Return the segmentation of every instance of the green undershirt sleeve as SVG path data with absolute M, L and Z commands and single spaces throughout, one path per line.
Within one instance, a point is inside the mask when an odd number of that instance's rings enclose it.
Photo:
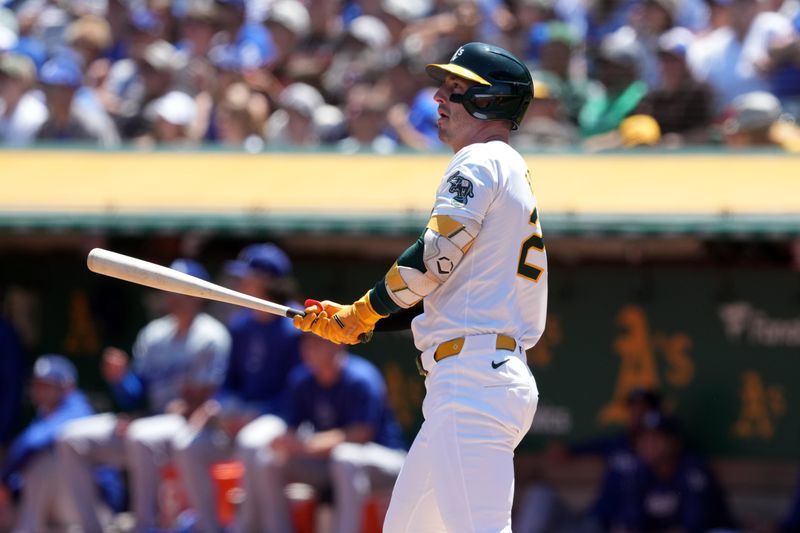
M 369 295 L 370 301 L 375 311 L 382 315 L 388 315 L 403 310 L 391 298 L 388 293 L 384 279 L 380 279 L 370 291 Z M 400 266 L 404 266 L 413 268 L 423 273 L 428 272 L 424 262 L 424 231 L 413 245 L 409 246 L 398 258 L 396 263 Z

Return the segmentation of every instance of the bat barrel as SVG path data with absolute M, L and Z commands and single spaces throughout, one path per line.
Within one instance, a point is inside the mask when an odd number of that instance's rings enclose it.
M 87 267 L 93 272 L 157 289 L 246 307 L 260 311 L 287 317 L 303 316 L 305 312 L 244 294 L 170 268 L 99 248 L 94 248 L 87 257 Z

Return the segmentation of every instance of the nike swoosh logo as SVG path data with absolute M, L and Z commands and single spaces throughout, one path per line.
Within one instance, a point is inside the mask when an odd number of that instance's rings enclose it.
M 497 369 L 511 360 L 512 359 L 508 358 L 504 360 L 503 360 L 498 363 L 497 363 L 493 361 L 492 360 L 491 365 L 493 369 Z

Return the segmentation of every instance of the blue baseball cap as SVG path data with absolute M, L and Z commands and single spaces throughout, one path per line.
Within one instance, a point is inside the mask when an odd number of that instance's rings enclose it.
M 64 387 L 74 386 L 77 381 L 77 371 L 72 362 L 62 355 L 54 354 L 46 354 L 39 357 L 35 362 L 33 368 L 33 379 L 44 381 Z
M 171 262 L 170 268 L 206 281 L 210 280 L 209 272 L 199 263 L 193 260 L 181 258 Z
M 69 54 L 63 54 L 49 60 L 44 63 L 39 72 L 39 81 L 47 85 L 77 88 L 81 86 L 83 81 L 83 75 L 79 65 Z
M 47 61 L 47 50 L 45 45 L 41 40 L 27 36 L 21 36 L 14 47 L 10 50 L 11 52 L 27 56 L 32 60 L 38 69 Z
M 148 9 L 142 8 L 134 8 L 129 15 L 129 20 L 132 27 L 140 32 L 152 34 L 157 33 L 161 28 L 161 23 L 155 13 Z
M 214 47 L 210 50 L 208 55 L 212 65 L 219 70 L 230 72 L 238 72 L 243 68 L 238 46 L 231 44 L 222 44 Z
M 251 273 L 258 273 L 267 274 L 276 277 L 284 277 L 289 276 L 292 272 L 292 267 L 290 259 L 285 252 L 275 245 L 270 243 L 250 245 L 242 250 L 236 260 L 230 261 L 226 264 L 225 270 L 228 275 L 241 278 Z

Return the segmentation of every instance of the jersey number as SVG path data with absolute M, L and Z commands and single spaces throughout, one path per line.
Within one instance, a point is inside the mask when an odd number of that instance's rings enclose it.
M 527 259 L 528 251 L 532 248 L 544 252 L 544 242 L 541 234 L 537 232 L 528 237 L 522 244 L 518 265 L 517 273 L 522 276 L 531 280 L 537 282 L 544 269 L 527 263 Z M 534 209 L 530 217 L 530 224 L 536 226 L 538 222 L 538 215 L 537 208 Z

